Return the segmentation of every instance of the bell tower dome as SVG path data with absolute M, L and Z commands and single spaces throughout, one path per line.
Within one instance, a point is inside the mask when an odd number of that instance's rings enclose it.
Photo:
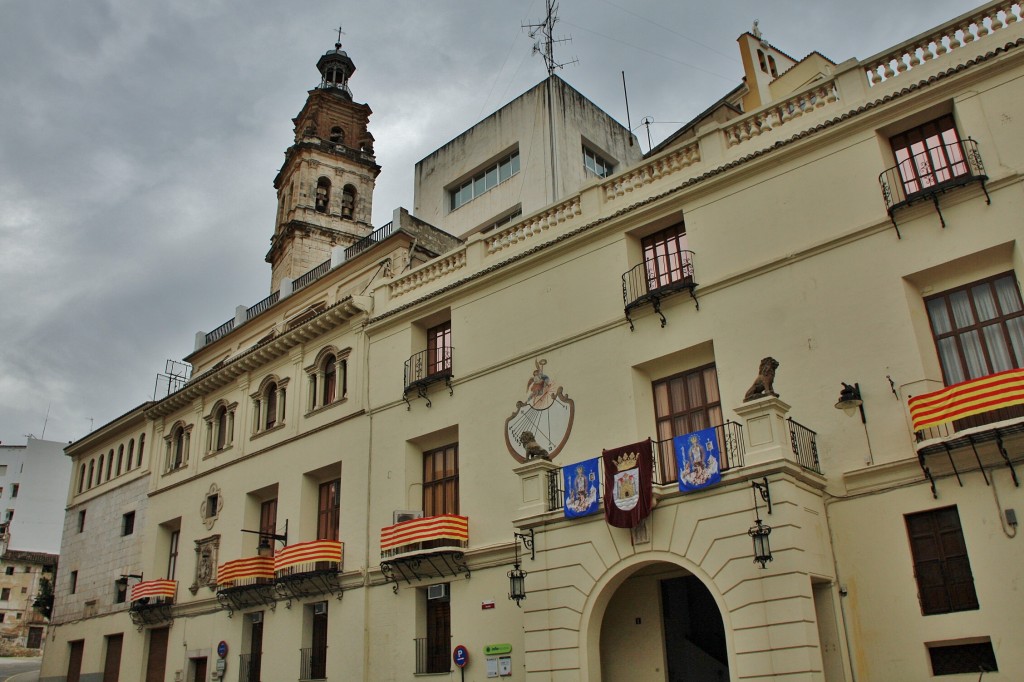
M 372 232 L 371 213 L 374 184 L 380 169 L 375 160 L 372 136 L 367 128 L 371 110 L 366 104 L 355 102 L 348 83 L 356 67 L 339 42 L 318 60 L 317 67 L 321 76 L 321 84 L 309 91 L 305 105 L 294 120 L 294 143 L 285 151 L 285 161 L 274 182 L 279 200 L 274 234 L 265 260 L 272 265 L 271 291 L 277 290 L 283 278 L 295 279 L 330 258 L 332 247 L 350 245 Z

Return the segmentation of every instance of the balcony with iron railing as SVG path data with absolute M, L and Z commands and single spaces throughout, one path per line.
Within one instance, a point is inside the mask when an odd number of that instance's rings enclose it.
M 239 669 L 238 682 L 261 682 L 262 652 L 257 653 L 239 654 Z
M 381 555 L 381 570 L 386 579 L 394 582 L 393 590 L 397 593 L 400 579 L 409 584 L 414 580 L 458 575 L 463 572 L 468 578 L 470 572 L 464 558 L 464 550 L 469 546 L 469 517 L 457 515 L 438 515 L 408 520 L 382 528 L 380 537 Z
M 976 142 L 970 138 L 962 140 L 939 144 L 922 152 L 908 156 L 897 165 L 887 169 L 879 175 L 879 181 L 886 209 L 899 236 L 899 229 L 895 219 L 895 211 L 920 201 L 932 201 L 939 216 L 941 225 L 946 226 L 939 205 L 939 195 L 972 183 L 979 183 L 985 195 L 987 203 L 991 203 L 985 184 L 988 178 Z
M 403 398 L 410 408 L 409 394 L 415 392 L 416 396 L 425 399 L 429 408 L 432 404 L 427 391 L 431 385 L 444 382 L 453 396 L 452 377 L 453 346 L 441 346 L 436 348 L 431 348 L 414 354 L 404 364 L 404 383 Z
M 745 450 L 742 425 L 733 421 L 727 421 L 723 424 L 714 427 L 719 449 L 718 460 L 718 468 L 721 473 L 743 467 Z M 661 486 L 670 486 L 679 482 L 679 467 L 676 456 L 675 439 L 667 439 L 655 442 L 653 464 L 653 484 Z M 547 511 L 554 511 L 563 509 L 565 501 L 565 493 L 561 469 L 557 469 L 548 472 L 547 487 Z
M 635 266 L 622 275 L 622 288 L 625 316 L 633 331 L 632 311 L 650 303 L 661 320 L 661 327 L 665 326 L 667 321 L 661 310 L 661 301 L 669 296 L 681 291 L 688 291 L 699 310 L 699 303 L 694 292 L 697 285 L 694 279 L 693 252 L 686 250 L 676 253 L 657 256 Z
M 451 638 L 436 637 L 421 637 L 414 640 L 415 648 L 415 674 L 420 675 L 451 673 Z
M 287 546 L 276 551 L 273 560 L 274 575 L 278 593 L 289 600 L 299 600 L 329 594 L 341 594 L 341 579 L 344 563 L 344 543 L 336 540 L 321 539 Z
M 159 579 L 147 581 L 140 581 L 131 587 L 129 614 L 133 623 L 140 626 L 151 625 L 168 622 L 173 619 L 172 610 L 176 595 L 177 587 L 177 581 L 168 579 Z
M 988 482 L 987 468 L 1007 467 L 1016 486 L 1020 486 L 1011 453 L 1019 452 L 1024 445 L 1024 369 L 1013 369 L 965 381 L 925 393 L 908 396 L 907 403 L 919 463 L 936 496 L 935 478 L 947 474 L 955 476 L 962 486 L 961 474 L 967 471 L 980 471 Z
M 224 608 L 231 612 L 255 606 L 269 606 L 273 608 L 276 604 L 276 595 L 273 557 L 257 556 L 225 562 L 217 568 L 217 599 Z
M 800 466 L 807 470 L 822 474 L 817 446 L 817 436 L 816 432 L 797 422 L 791 418 L 787 418 L 788 427 L 792 452 Z
M 327 679 L 326 669 L 327 653 L 327 645 L 316 647 L 309 647 L 300 649 L 300 680 L 323 680 Z

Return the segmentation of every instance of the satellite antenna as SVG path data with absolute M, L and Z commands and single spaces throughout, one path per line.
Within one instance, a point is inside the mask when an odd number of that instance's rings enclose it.
M 529 29 L 529 37 L 535 40 L 532 50 L 532 54 L 542 54 L 549 76 L 553 75 L 554 71 L 565 66 L 578 63 L 578 59 L 574 58 L 567 62 L 556 62 L 554 55 L 554 43 L 571 42 L 571 37 L 553 38 L 554 27 L 558 20 L 557 13 L 559 4 L 554 0 L 546 0 L 546 17 L 541 23 L 521 24 L 522 28 Z

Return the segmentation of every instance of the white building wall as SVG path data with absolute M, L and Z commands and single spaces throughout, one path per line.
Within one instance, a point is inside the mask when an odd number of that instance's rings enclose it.
M 13 518 L 9 528 L 10 536 L 9 547 L 20 550 L 54 553 L 59 552 L 63 522 L 63 504 L 70 479 L 71 464 L 63 452 L 64 443 L 29 438 L 25 447 L 0 446 L 0 466 L 6 465 L 6 471 L 0 474 L 0 519 L 5 518 L 8 510 L 14 510 Z M 14 497 L 14 485 L 18 486 L 17 497 Z

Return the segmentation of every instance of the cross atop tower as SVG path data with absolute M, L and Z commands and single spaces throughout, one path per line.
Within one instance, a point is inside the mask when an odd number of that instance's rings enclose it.
M 335 45 L 337 49 L 340 49 L 341 45 L 341 36 L 345 34 L 344 33 L 342 29 L 342 25 L 337 28 L 338 35 L 337 40 Z

